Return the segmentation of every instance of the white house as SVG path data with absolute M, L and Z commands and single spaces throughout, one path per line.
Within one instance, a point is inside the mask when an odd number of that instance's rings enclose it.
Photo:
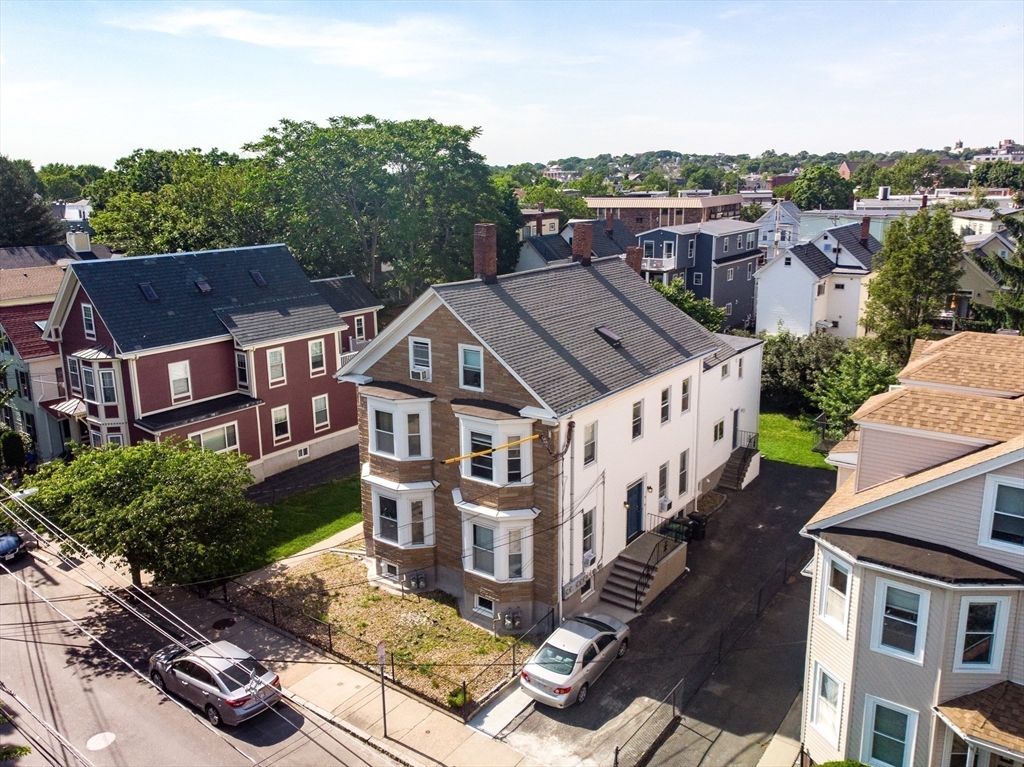
M 775 258 L 776 247 L 781 250 L 792 246 L 800 242 L 801 222 L 801 211 L 794 203 L 787 201 L 780 201 L 767 210 L 757 221 L 759 228 L 759 243 L 761 247 L 766 249 L 768 259 Z M 778 241 L 774 236 L 778 229 Z

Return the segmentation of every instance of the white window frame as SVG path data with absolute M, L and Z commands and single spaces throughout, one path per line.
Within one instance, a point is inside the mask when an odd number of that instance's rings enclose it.
M 435 510 L 433 489 L 396 490 L 391 488 L 383 489 L 369 481 L 371 492 L 371 500 L 373 519 L 373 538 L 385 544 L 404 549 L 416 549 L 433 547 L 436 541 L 435 534 Z M 380 505 L 379 500 L 382 496 L 397 501 L 397 542 L 380 537 Z M 412 504 L 416 501 L 421 502 L 423 511 L 423 543 L 412 543 Z
M 724 362 L 721 367 L 721 379 L 726 379 L 730 377 L 730 373 L 729 362 Z
M 752 280 L 753 275 L 754 271 L 754 262 L 750 261 L 747 265 L 747 279 L 748 281 Z
M 864 718 L 862 733 L 861 762 L 872 767 L 892 767 L 888 763 L 879 761 L 871 758 L 871 749 L 874 731 L 875 712 L 879 706 L 907 715 L 907 724 L 904 745 L 904 765 L 914 765 L 914 753 L 916 742 L 918 715 L 918 711 L 906 707 L 871 695 L 865 695 Z
M 1013 543 L 991 538 L 992 527 L 994 520 L 996 499 L 999 485 L 1005 485 L 1017 488 L 1024 488 L 1024 478 L 1005 475 L 987 474 L 985 484 L 979 533 L 978 544 L 983 547 L 1018 554 L 1024 553 L 1024 547 Z
M 691 392 L 690 391 L 692 377 L 688 377 L 682 381 L 681 387 L 680 414 L 688 413 L 690 409 Z
M 585 425 L 584 432 L 583 465 L 585 467 L 596 463 L 597 459 L 597 440 L 598 428 L 596 420 L 595 422 Z M 589 460 L 587 459 L 588 445 L 591 446 L 591 455 Z
M 742 250 L 743 248 L 743 238 L 742 234 L 738 234 L 737 237 L 737 245 L 736 243 L 737 250 Z
M 484 391 L 484 355 L 483 348 L 479 346 L 463 344 L 458 344 L 459 364 L 459 377 L 458 384 L 460 389 L 480 392 Z M 464 373 L 466 369 L 464 355 L 466 351 L 476 352 L 479 354 L 480 364 L 479 370 L 480 376 L 480 383 L 479 387 L 470 386 L 465 384 L 464 377 Z
M 84 302 L 81 307 L 83 322 L 83 329 L 86 339 L 96 341 L 97 337 L 95 321 L 95 313 L 92 305 Z
M 714 424 L 713 431 L 713 443 L 716 443 L 724 439 L 724 418 Z
M 822 574 L 820 578 L 818 593 L 818 615 L 823 622 L 845 639 L 848 638 L 850 599 L 853 582 L 853 568 L 850 563 L 828 552 L 822 552 Z M 847 588 L 843 603 L 842 621 L 838 621 L 826 612 L 827 596 L 831 586 L 831 571 L 833 566 L 845 572 L 847 580 Z
M 326 362 L 326 344 L 324 338 L 310 340 L 308 343 L 309 365 L 311 378 L 321 376 L 326 374 L 327 367 Z M 320 344 L 321 367 L 317 368 L 314 367 L 314 346 Z
M 243 351 L 235 350 L 235 361 L 236 385 L 239 390 L 250 391 L 250 367 L 247 352 Z M 244 371 L 246 381 L 241 381 L 240 371 Z
M 692 284 L 695 286 L 703 286 L 703 272 L 694 272 L 692 276 Z
M 325 394 L 317 395 L 311 398 L 313 427 L 314 433 L 316 433 L 330 429 L 329 395 Z M 324 403 L 324 411 L 326 414 L 326 422 L 319 424 L 316 423 L 317 407 L 317 401 L 322 399 Z
M 67 359 L 68 365 L 68 384 L 70 391 L 81 394 L 83 393 L 81 374 L 81 364 L 77 358 L 69 356 Z
M 491 420 L 459 414 L 460 455 L 469 455 L 472 451 L 470 435 L 474 432 L 487 435 L 491 438 L 492 480 L 471 476 L 471 459 L 463 459 L 460 463 L 460 471 L 462 478 L 485 485 L 500 486 L 527 486 L 533 484 L 533 455 L 532 442 L 521 443 L 520 455 L 522 480 L 518 482 L 508 482 L 508 473 L 507 448 L 501 447 L 514 439 L 525 439 L 533 433 L 533 420 L 527 419 Z
M 822 282 L 817 284 L 816 291 L 816 298 L 825 295 L 826 283 Z
M 696 238 L 695 237 L 688 240 L 687 253 L 687 259 L 693 259 L 695 255 Z
M 670 423 L 671 419 L 671 386 L 663 388 L 660 395 L 660 404 L 659 408 L 660 420 L 660 424 L 663 425 Z
M 473 611 L 477 613 L 493 619 L 495 614 L 496 606 L 496 600 L 487 597 L 483 597 L 478 594 L 474 594 L 474 604 Z M 489 609 L 481 604 L 482 599 L 490 603 L 492 605 Z
M 287 373 L 285 348 L 282 346 L 266 350 L 266 356 L 268 380 L 269 389 L 287 385 Z M 273 378 L 272 369 L 271 355 L 279 352 L 281 356 L 281 367 L 282 375 L 278 378 Z
M 105 369 L 102 368 L 98 371 L 99 375 L 99 397 L 103 405 L 114 405 L 118 404 L 117 387 L 117 382 L 114 370 L 109 368 Z M 112 399 L 107 400 L 106 395 L 107 388 L 104 384 L 104 377 L 109 378 L 110 389 L 113 391 Z
M 724 305 L 725 315 L 727 316 L 731 316 L 733 312 L 733 302 L 729 302 Z
M 211 449 L 206 447 L 203 441 L 204 436 L 217 432 L 222 432 L 223 434 L 226 447 L 220 450 L 212 451 L 218 453 L 239 452 L 238 439 L 238 425 L 237 421 L 233 421 L 216 426 L 211 428 L 189 433 L 187 438 L 192 441 L 196 441 L 198 437 L 198 444 L 205 449 Z M 228 444 L 227 433 L 228 427 L 233 427 L 235 441 L 233 445 Z
M 792 263 L 792 257 L 790 256 L 785 256 L 784 259 L 784 266 L 787 267 L 791 267 Z
M 124 446 L 123 435 L 120 433 L 109 433 L 106 437 L 106 444 L 113 444 L 119 446 Z
M 83 399 L 87 402 L 99 404 L 98 393 L 95 370 L 92 366 L 83 364 L 81 368 Z M 92 391 L 91 396 L 89 395 L 90 387 Z
M 365 324 L 365 316 L 361 315 L 354 316 L 354 338 L 358 341 L 362 341 L 366 339 Z
M 739 357 L 737 360 L 737 378 L 742 380 L 743 376 L 743 358 Z
M 309 457 L 309 446 L 305 446 L 297 449 L 297 460 L 301 460 Z
M 533 544 L 533 516 L 518 515 L 505 518 L 469 512 L 462 509 L 463 531 L 463 566 L 465 571 L 474 573 L 478 577 L 497 583 L 520 582 L 533 581 L 533 570 L 534 551 Z M 494 573 L 490 574 L 474 569 L 474 543 L 473 526 L 491 529 L 493 533 L 493 551 Z M 509 532 L 515 530 L 519 531 L 522 559 L 522 576 L 515 578 L 509 577 Z
M 655 240 L 644 240 L 642 244 L 643 250 L 642 257 L 648 259 L 654 258 L 655 254 Z
M 642 400 L 632 403 L 631 408 L 630 427 L 631 441 L 635 441 L 643 438 L 644 434 L 643 412 L 644 408 L 644 400 Z M 634 434 L 637 422 L 639 422 L 639 433 Z M 639 406 L 639 416 L 636 414 Z
M 725 236 L 722 241 L 723 245 L 722 252 L 725 253 L 729 253 L 729 236 Z
M 271 432 L 274 445 L 282 444 L 291 441 L 290 424 L 290 417 L 289 406 L 288 404 L 271 409 Z M 285 422 L 289 430 L 283 435 L 278 437 L 276 426 L 275 414 L 283 410 L 285 413 Z
M 670 462 L 665 462 L 659 466 L 658 473 L 658 500 L 669 499 L 670 467 Z
M 837 290 L 845 290 L 845 283 L 839 282 L 837 281 L 834 285 L 834 289 Z
M 747 233 L 746 244 L 747 249 L 751 249 L 755 246 L 756 240 L 756 232 L 752 231 Z
M 167 368 L 168 372 L 171 402 L 175 404 L 183 402 L 191 401 L 193 397 L 193 389 L 191 380 L 190 365 L 189 360 L 182 360 L 168 363 Z M 187 385 L 187 391 L 183 394 L 174 394 L 174 384 L 176 380 L 182 380 L 180 376 L 175 376 L 175 367 L 180 371 L 182 364 L 184 367 L 184 379 Z
M 415 344 L 421 343 L 426 345 L 429 364 L 426 367 L 427 372 L 424 381 L 428 382 L 432 380 L 432 364 L 433 360 L 431 339 L 410 336 L 408 341 L 409 359 L 409 371 L 410 379 L 415 380 L 419 379 L 412 379 L 412 369 L 417 366 L 415 363 L 414 350 Z
M 838 749 L 840 732 L 842 725 L 842 718 L 845 688 L 845 684 L 838 676 L 822 665 L 819 661 L 814 661 L 814 678 L 813 696 L 811 704 L 810 724 L 832 747 Z M 829 677 L 838 686 L 835 716 L 835 729 L 831 731 L 819 721 L 819 703 L 822 699 L 821 693 L 822 689 L 822 675 Z
M 406 400 L 390 400 L 367 396 L 367 415 L 369 431 L 369 453 L 393 460 L 406 461 L 413 460 L 423 460 L 432 458 L 431 419 L 430 399 Z M 380 452 L 376 443 L 376 411 L 390 412 L 393 417 L 394 453 Z M 408 414 L 419 414 L 420 428 L 420 455 L 409 455 Z
M 959 673 L 1001 674 L 1003 657 L 1011 600 L 1009 596 L 998 596 L 970 595 L 961 597 L 953 670 Z M 965 647 L 966 627 L 969 606 L 976 603 L 985 604 L 993 603 L 997 605 L 992 645 L 991 660 L 988 664 L 972 663 L 964 663 L 962 659 Z
M 929 611 L 930 592 L 905 583 L 881 578 L 877 578 L 875 588 L 870 647 L 872 651 L 891 656 L 920 666 L 924 664 L 924 659 Z M 919 603 L 915 649 L 912 654 L 881 643 L 884 615 L 886 590 L 890 587 L 917 594 L 920 598 Z
M 726 277 L 727 281 L 733 281 L 734 277 L 734 268 L 731 267 L 727 269 L 727 275 Z
M 674 247 L 675 243 L 674 240 L 665 240 L 663 243 L 663 258 L 666 259 L 675 258 L 675 253 Z
M 680 453 L 679 464 L 679 470 L 677 474 L 677 495 L 681 498 L 689 494 L 690 485 L 688 479 L 690 466 L 689 465 L 689 447 Z

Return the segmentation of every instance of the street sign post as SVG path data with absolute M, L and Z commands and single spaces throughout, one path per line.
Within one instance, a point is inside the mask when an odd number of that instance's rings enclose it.
M 383 735 L 386 740 L 387 737 L 386 707 L 385 696 L 385 678 L 384 673 L 386 662 L 386 651 L 385 642 L 382 640 L 377 643 L 377 660 L 379 667 L 381 683 L 382 707 L 383 729 Z

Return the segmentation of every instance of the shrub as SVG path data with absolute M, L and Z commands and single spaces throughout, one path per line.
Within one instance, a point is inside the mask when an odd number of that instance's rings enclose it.
M 450 708 L 461 708 L 467 703 L 466 694 L 463 688 L 459 686 L 450 691 L 447 697 L 447 702 Z

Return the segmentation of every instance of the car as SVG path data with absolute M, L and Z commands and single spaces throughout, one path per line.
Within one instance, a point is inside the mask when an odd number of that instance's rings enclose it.
M 628 648 L 630 631 L 628 625 L 613 617 L 600 614 L 582 614 L 566 621 L 554 631 L 526 663 L 520 675 L 520 687 L 525 693 L 538 702 L 561 709 L 576 703 L 582 704 L 588 696 L 590 687 L 616 658 L 624 657 Z
M 0 560 L 5 561 L 9 561 L 13 560 L 26 550 L 27 544 L 22 537 L 14 532 L 9 532 L 0 534 Z
M 279 676 L 265 667 L 248 653 L 230 642 L 221 640 L 213 643 L 196 641 L 183 646 L 176 644 L 161 649 L 151 657 L 149 665 L 150 678 L 156 687 L 185 700 L 202 709 L 212 725 L 237 725 L 267 710 L 282 698 Z

